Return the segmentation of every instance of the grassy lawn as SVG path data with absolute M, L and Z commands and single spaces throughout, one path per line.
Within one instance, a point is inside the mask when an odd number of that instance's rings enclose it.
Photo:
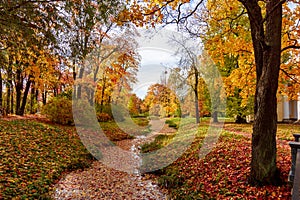
M 100 126 L 108 138 L 112 141 L 118 141 L 126 139 L 132 139 L 136 136 L 149 133 L 151 131 L 149 125 L 149 120 L 146 118 L 133 118 L 129 119 L 124 120 L 126 121 L 120 122 L 116 122 L 112 121 L 106 122 L 100 122 Z
M 163 187 L 167 188 L 173 199 L 290 199 L 291 188 L 287 181 L 288 174 L 290 167 L 290 149 L 278 144 L 278 151 L 277 164 L 281 172 L 281 176 L 284 183 L 280 186 L 253 187 L 248 184 L 247 179 L 250 171 L 251 147 L 251 140 L 247 137 L 234 133 L 240 131 L 250 134 L 252 129 L 250 125 L 240 125 L 230 124 L 229 128 L 234 131 L 223 130 L 216 146 L 213 150 L 202 159 L 199 160 L 198 153 L 209 126 L 205 123 L 199 126 L 196 138 L 188 150 L 178 159 L 171 165 L 160 170 L 153 172 L 152 175 L 157 178 L 159 184 Z M 154 142 L 145 145 L 141 148 L 146 152 L 160 148 L 169 143 L 172 136 L 158 136 Z M 296 125 L 294 130 L 290 125 L 280 124 L 278 127 L 279 136 L 277 137 L 282 140 L 287 138 L 291 138 L 291 134 L 300 129 Z M 179 120 L 175 119 L 174 124 Z
M 293 133 L 300 133 L 300 125 L 296 124 L 283 124 L 279 123 L 278 125 L 277 132 L 277 139 L 282 140 L 294 140 Z M 253 133 L 252 132 L 252 124 L 239 124 L 231 123 L 227 123 L 226 122 L 225 127 L 227 130 L 231 130 L 237 132 Z

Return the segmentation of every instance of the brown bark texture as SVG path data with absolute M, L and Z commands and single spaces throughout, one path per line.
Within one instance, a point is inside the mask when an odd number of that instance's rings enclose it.
M 255 57 L 257 78 L 254 111 L 254 121 L 252 139 L 252 152 L 251 165 L 250 182 L 255 185 L 259 185 L 276 184 L 280 183 L 279 175 L 276 163 L 276 142 L 277 120 L 277 101 L 276 97 L 278 86 L 278 81 L 280 65 L 281 43 L 282 17 L 282 3 L 278 0 L 267 1 L 266 6 L 266 17 L 262 18 L 262 11 L 256 0 L 239 0 L 246 8 L 248 13 L 250 24 Z

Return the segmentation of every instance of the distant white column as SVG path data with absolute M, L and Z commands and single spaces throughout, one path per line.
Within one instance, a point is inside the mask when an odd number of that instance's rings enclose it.
M 289 101 L 287 96 L 284 96 L 283 99 L 283 120 L 289 120 L 290 118 L 290 114 Z
M 277 107 L 277 118 L 278 122 L 282 122 L 283 120 L 283 97 L 281 94 L 278 98 Z

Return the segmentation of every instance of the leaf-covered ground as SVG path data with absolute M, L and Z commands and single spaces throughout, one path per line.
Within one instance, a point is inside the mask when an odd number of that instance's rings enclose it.
M 94 162 L 90 168 L 83 170 L 78 170 L 71 173 L 57 183 L 53 193 L 53 198 L 58 200 L 63 199 L 89 199 L 118 200 L 122 200 L 126 199 L 131 200 L 162 200 L 166 199 L 166 191 L 160 188 L 146 175 L 142 175 L 139 173 L 126 173 L 115 168 L 111 168 L 99 161 L 100 162 Z M 136 143 L 136 139 L 132 140 L 117 142 L 118 146 L 128 151 L 132 150 L 132 145 Z M 122 157 L 115 160 L 123 165 L 132 165 L 132 160 L 125 156 Z
M 157 180 L 160 186 L 168 190 L 172 199 L 290 199 L 291 188 L 287 182 L 287 178 L 290 167 L 290 150 L 286 139 L 293 139 L 292 133 L 300 130 L 299 126 L 279 125 L 278 132 L 278 156 L 277 163 L 281 171 L 284 184 L 280 186 L 252 187 L 247 182 L 250 168 L 251 142 L 251 125 L 226 124 L 225 128 L 216 147 L 203 159 L 198 158 L 199 149 L 208 127 L 207 125 L 200 126 L 196 139 L 185 153 L 171 165 L 152 174 L 147 174 L 145 178 L 124 173 L 109 169 L 95 161 L 91 168 L 87 168 L 94 160 L 83 146 L 75 131 L 75 127 L 57 125 L 22 119 L 23 120 L 0 121 L 0 199 L 26 199 L 49 198 L 49 193 L 52 189 L 52 185 L 62 177 L 74 189 L 75 193 L 81 191 L 88 191 L 80 194 L 84 197 L 92 197 L 97 195 L 103 199 L 120 198 L 124 196 L 127 200 L 131 197 L 142 198 L 141 193 L 145 194 L 147 199 L 155 199 L 155 194 L 158 199 L 166 198 L 154 188 L 151 181 L 147 184 L 149 175 Z M 116 144 L 121 143 L 127 150 L 132 144 L 122 140 L 133 137 L 128 135 L 116 128 L 116 124 L 102 124 L 106 133 Z M 174 132 L 168 130 L 165 134 L 170 136 L 158 138 L 155 142 L 159 142 L 159 145 L 148 145 L 149 151 L 168 144 Z M 81 169 L 70 174 L 69 171 Z M 68 172 L 68 176 L 62 175 Z M 121 194 L 124 190 L 126 194 Z
M 206 125 L 200 127 L 198 136 L 189 150 L 175 162 L 171 165 L 161 170 L 154 173 L 154 177 L 158 179 L 160 186 L 167 188 L 172 199 L 291 199 L 291 187 L 287 181 L 291 163 L 290 150 L 287 141 L 282 141 L 278 143 L 278 149 L 277 164 L 281 172 L 281 177 L 284 183 L 280 186 L 276 186 L 254 187 L 249 185 L 247 180 L 250 170 L 251 148 L 250 130 L 250 125 L 244 125 L 242 131 L 238 125 L 235 130 L 234 124 L 230 126 L 231 132 L 227 131 L 223 131 L 215 148 L 203 159 L 198 158 L 199 149 L 204 136 L 207 129 Z M 294 130 L 290 130 L 288 126 L 284 125 L 279 125 L 279 138 L 290 138 Z
M 10 199 L 14 198 L 19 199 L 34 199 L 46 197 L 52 183 L 64 172 L 89 166 L 93 159 L 82 144 L 73 127 L 47 124 L 39 122 L 27 120 L 0 120 L 0 199 Z

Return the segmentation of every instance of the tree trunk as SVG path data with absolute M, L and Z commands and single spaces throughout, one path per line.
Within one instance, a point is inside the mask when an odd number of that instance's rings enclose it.
M 101 94 L 100 107 L 100 114 L 103 110 L 104 102 L 105 89 L 106 85 L 106 79 L 104 76 L 103 81 L 103 85 L 101 90 Z
M 199 78 L 199 73 L 196 67 L 194 65 L 193 70 L 194 70 L 194 74 L 195 82 L 194 86 L 193 90 L 194 88 L 195 100 L 195 111 L 196 123 L 198 124 L 200 123 L 200 119 L 199 104 L 199 96 L 198 92 Z
M 35 92 L 34 83 L 33 83 L 31 88 L 30 97 L 30 114 L 33 114 L 37 111 L 34 109 L 35 99 Z
M 218 111 L 214 111 L 212 115 L 213 119 L 213 123 L 217 123 L 218 121 Z
M 199 106 L 198 93 L 197 88 L 195 91 L 194 89 L 195 99 L 195 103 L 194 101 L 195 105 L 195 111 L 196 123 L 199 124 L 200 122 Z
M 31 80 L 32 76 L 29 76 L 28 80 L 26 84 L 25 90 L 23 95 L 22 104 L 20 109 L 20 113 L 18 113 L 22 116 L 24 115 L 25 111 L 25 109 L 27 101 L 27 97 L 30 89 L 31 82 L 30 78 Z
M 9 84 L 9 82 L 6 87 L 7 87 L 7 91 L 6 102 L 6 113 L 9 114 L 10 112 L 10 104 L 11 90 L 10 91 L 11 88 Z
M 77 92 L 76 90 L 77 95 L 77 99 L 81 99 L 82 87 L 83 86 L 79 83 L 77 86 Z M 83 66 L 82 66 L 79 71 L 79 75 L 78 78 L 81 79 L 83 78 L 84 70 Z
M 254 108 L 254 121 L 252 139 L 252 155 L 251 164 L 250 183 L 257 185 L 277 184 L 280 182 L 279 175 L 276 165 L 276 142 L 277 120 L 277 101 L 276 97 L 278 86 L 278 81 L 280 64 L 281 44 L 282 7 L 280 0 L 267 1 L 266 6 L 266 20 L 264 21 L 262 17 L 262 12 L 256 0 L 240 0 L 247 9 L 251 27 L 252 40 L 254 48 L 256 67 L 257 78 Z
M 42 99 L 43 105 L 46 105 L 47 101 L 47 91 L 44 90 L 42 93 Z
M 235 123 L 240 124 L 247 123 L 247 121 L 245 117 L 240 114 L 239 114 L 236 116 Z
M 21 99 L 23 87 L 23 78 L 21 76 L 21 70 L 18 69 L 16 72 L 16 88 L 15 86 L 16 92 L 16 105 L 15 110 L 17 115 L 21 115 L 21 109 L 20 111 L 21 103 Z
M 11 90 L 10 104 L 11 105 L 10 108 L 10 113 L 13 114 L 14 112 L 14 94 L 13 89 L 14 91 L 13 86 L 11 82 L 11 87 L 10 92 Z
M 14 112 L 11 112 L 11 108 L 9 107 L 13 107 L 13 104 L 11 104 L 11 93 L 13 93 L 12 90 L 12 66 L 11 57 L 10 55 L 9 65 L 8 63 L 7 78 L 7 82 L 6 86 L 7 90 L 6 105 L 6 114 L 9 114 Z
M 2 92 L 2 88 L 3 90 L 2 85 L 2 74 L 1 70 L 2 70 L 0 67 L 0 110 L 2 113 L 3 106 L 2 99 L 3 101 L 2 96 L 3 98 Z

